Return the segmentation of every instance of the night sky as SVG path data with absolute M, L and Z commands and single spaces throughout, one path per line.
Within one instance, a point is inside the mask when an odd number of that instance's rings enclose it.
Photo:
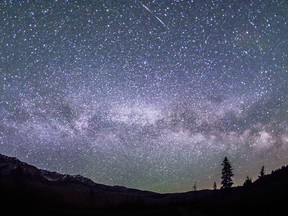
M 235 185 L 242 185 L 247 174 L 255 181 L 263 164 L 267 173 L 288 163 L 288 0 L 282 0 L 164 0 L 46 0 L 1 0 L 0 5 L 0 153 L 15 157 L 43 169 L 71 174 L 80 174 L 99 183 L 123 186 L 160 192 L 179 192 L 192 190 L 195 182 L 198 189 L 212 188 L 214 180 L 220 188 L 221 162 L 226 155 L 233 165 Z

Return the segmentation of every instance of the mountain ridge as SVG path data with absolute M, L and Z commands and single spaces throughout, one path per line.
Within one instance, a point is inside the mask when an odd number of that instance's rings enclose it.
M 9 167 L 11 172 L 12 171 L 18 168 L 22 169 L 23 174 L 33 178 L 33 177 L 38 178 L 43 178 L 48 181 L 52 182 L 65 183 L 65 182 L 76 183 L 82 184 L 89 187 L 97 187 L 107 191 L 107 190 L 111 190 L 115 189 L 123 191 L 128 191 L 132 192 L 132 191 L 148 193 L 153 194 L 159 194 L 155 192 L 154 192 L 136 189 L 130 188 L 128 188 L 124 186 L 120 186 L 116 185 L 110 186 L 102 184 L 97 183 L 88 178 L 83 176 L 79 174 L 73 175 L 67 174 L 63 174 L 53 171 L 42 169 L 37 168 L 37 167 L 27 163 L 20 160 L 15 157 L 11 157 L 1 154 L 0 155 L 0 175 L 6 175 L 4 174 L 9 175 Z M 6 167 L 5 165 L 6 162 Z

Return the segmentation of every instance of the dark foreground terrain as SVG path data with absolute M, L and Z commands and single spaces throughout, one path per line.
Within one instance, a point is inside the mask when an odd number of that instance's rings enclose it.
M 196 215 L 194 216 L 218 215 L 288 215 L 288 167 L 284 167 L 265 176 L 246 187 L 239 187 L 226 190 L 207 190 L 192 192 L 173 194 L 160 194 L 115 186 L 108 186 L 97 184 L 90 180 L 79 175 L 75 176 L 61 174 L 38 169 L 35 167 L 20 161 L 15 158 L 0 155 L 0 216 L 13 215 L 59 215 L 63 216 L 68 215 L 145 215 Z

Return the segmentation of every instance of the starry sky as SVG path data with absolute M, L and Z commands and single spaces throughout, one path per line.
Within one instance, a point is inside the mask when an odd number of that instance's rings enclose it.
M 40 168 L 63 173 L 80 174 L 97 182 L 109 185 L 117 185 L 159 192 L 179 192 L 192 190 L 195 182 L 198 189 L 212 188 L 214 180 L 220 187 L 221 163 L 226 155 L 232 163 L 235 185 L 242 185 L 247 174 L 255 181 L 263 164 L 267 173 L 288 163 L 288 0 L 110 0 L 1 0 L 0 8 L 0 153 L 16 157 Z

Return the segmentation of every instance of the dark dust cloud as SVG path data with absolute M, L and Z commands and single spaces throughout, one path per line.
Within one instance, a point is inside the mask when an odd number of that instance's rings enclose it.
M 81 0 L 1 0 L 0 8 L 0 152 L 20 159 L 42 168 L 64 173 L 84 175 L 99 183 L 124 186 L 160 192 L 176 192 L 191 190 L 195 181 L 198 189 L 212 188 L 214 180 L 220 184 L 221 162 L 226 155 L 231 161 L 234 171 L 236 185 L 242 184 L 247 175 L 256 178 L 263 164 L 267 172 L 286 164 L 288 159 L 288 0 L 249 0 L 245 1 L 215 0 L 208 1 L 192 0 L 141 0 L 99 0 L 95 1 Z

